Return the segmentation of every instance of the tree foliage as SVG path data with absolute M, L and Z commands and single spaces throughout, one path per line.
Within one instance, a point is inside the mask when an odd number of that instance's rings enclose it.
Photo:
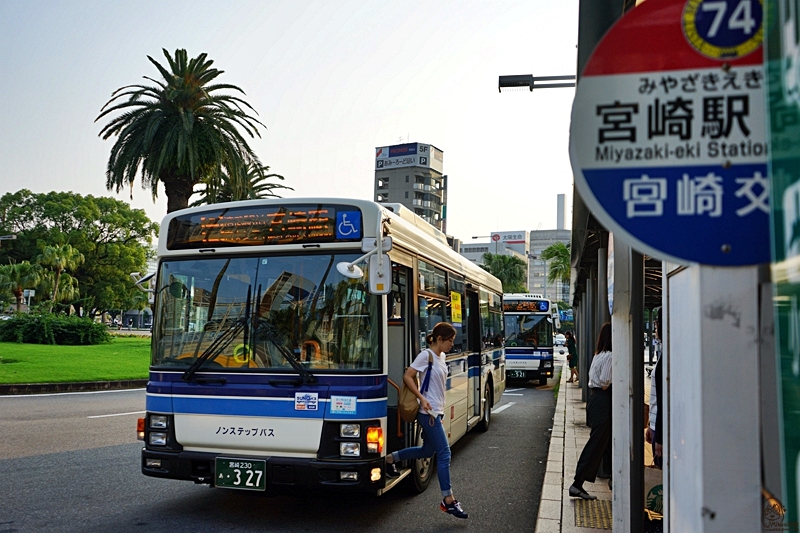
M 501 280 L 503 287 L 503 291 L 507 293 L 513 293 L 528 292 L 525 284 L 527 263 L 519 257 L 499 254 L 484 253 L 482 257 L 484 262 L 482 267 L 496 277 Z
M 557 242 L 549 246 L 542 251 L 541 256 L 543 260 L 548 261 L 548 283 L 553 284 L 558 280 L 565 284 L 569 284 L 571 273 L 571 258 L 569 245 L 561 242 Z
M 150 188 L 153 198 L 157 198 L 158 184 L 163 183 L 168 200 L 168 212 L 188 207 L 195 186 L 204 180 L 211 182 L 221 179 L 223 173 L 229 176 L 240 176 L 250 164 L 264 178 L 265 170 L 240 130 L 252 138 L 261 137 L 257 127 L 265 125 L 248 113 L 255 109 L 235 93 L 244 95 L 244 91 L 235 85 L 212 83 L 223 71 L 211 67 L 213 63 L 204 52 L 190 60 L 186 50 L 178 48 L 173 56 L 163 48 L 168 68 L 147 55 L 161 76 L 159 80 L 144 76 L 152 85 L 128 85 L 116 90 L 95 121 L 108 117 L 109 121 L 99 133 L 104 140 L 116 137 L 107 165 L 106 184 L 108 190 L 132 187 L 137 174 L 141 174 L 142 188 Z
M 280 174 L 267 174 L 269 166 L 260 166 L 252 161 L 246 168 L 241 168 L 238 174 L 230 176 L 225 172 L 218 176 L 214 175 L 207 177 L 201 184 L 201 188 L 196 191 L 201 197 L 191 204 L 194 206 L 243 200 L 248 200 L 272 197 L 279 197 L 274 191 L 280 189 L 294 190 L 292 188 L 282 184 L 269 182 L 269 178 L 284 179 Z
M 2 269 L 27 262 L 39 270 L 36 279 L 26 279 L 19 290 L 36 287 L 36 300 L 53 299 L 57 302 L 65 301 L 90 316 L 107 310 L 133 307 L 133 296 L 137 291 L 130 276 L 130 272 L 145 271 L 148 259 L 153 255 L 152 242 L 158 231 L 158 225 L 150 221 L 144 211 L 112 198 L 85 196 L 69 192 L 56 192 L 37 194 L 25 189 L 0 196 L 0 232 L 17 234 L 17 240 L 3 242 L 0 248 L 0 264 Z M 71 260 L 60 259 L 63 271 L 60 276 L 55 276 L 55 267 L 44 268 L 36 262 L 40 258 L 44 264 L 54 265 L 55 259 L 44 259 L 55 254 L 54 249 Z M 64 293 L 77 288 L 78 293 L 70 301 Z M 7 283 L 1 283 L 0 289 L 9 290 Z M 80 263 L 79 256 L 85 259 Z
M 41 267 L 28 261 L 23 261 L 19 263 L 11 263 L 4 265 L 0 265 L 0 290 L 9 292 L 13 295 L 16 305 L 16 310 L 20 312 L 24 294 L 24 290 L 35 287 L 40 281 L 41 277 Z
M 62 273 L 73 271 L 84 262 L 84 256 L 69 244 L 63 244 L 54 246 L 46 245 L 36 260 L 38 264 L 51 270 L 53 274 L 51 299 L 54 304 L 57 300 L 58 294 L 61 282 Z M 67 283 L 64 288 L 75 288 L 72 283 Z

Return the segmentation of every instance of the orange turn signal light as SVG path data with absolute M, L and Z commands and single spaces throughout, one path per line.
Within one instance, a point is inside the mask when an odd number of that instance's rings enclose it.
M 367 440 L 367 449 L 368 453 L 382 453 L 384 445 L 384 437 L 382 427 L 368 427 L 366 432 Z

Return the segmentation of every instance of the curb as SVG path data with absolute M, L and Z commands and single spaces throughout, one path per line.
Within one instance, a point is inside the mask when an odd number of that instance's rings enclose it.
M 559 386 L 547 459 L 545 478 L 542 485 L 540 504 L 536 524 L 535 533 L 543 533 L 560 532 L 564 530 L 563 509 L 563 491 L 565 444 L 566 434 L 565 430 L 566 422 L 566 378 L 567 374 L 564 370 L 566 366 L 565 360 L 560 371 Z
M 52 383 L 30 384 L 6 384 L 0 385 L 0 395 L 21 395 L 51 393 L 78 392 L 112 390 L 142 388 L 146 387 L 148 380 L 143 378 L 142 380 L 125 380 L 90 382 Z

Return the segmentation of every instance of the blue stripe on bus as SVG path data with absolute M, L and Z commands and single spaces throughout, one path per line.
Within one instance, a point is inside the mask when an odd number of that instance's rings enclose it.
M 148 412 L 169 413 L 173 413 L 172 404 L 172 396 L 153 396 L 147 393 L 146 398 L 146 409 Z
M 296 410 L 294 399 L 287 400 L 271 399 L 253 399 L 249 400 L 217 396 L 199 397 L 180 396 L 162 397 L 147 395 L 146 406 L 148 411 L 182 414 L 207 414 L 212 415 L 274 417 L 291 418 L 322 418 L 329 419 L 380 418 L 386 416 L 387 404 L 386 400 L 368 401 L 356 401 L 356 413 L 330 413 L 330 402 L 321 398 L 317 410 Z

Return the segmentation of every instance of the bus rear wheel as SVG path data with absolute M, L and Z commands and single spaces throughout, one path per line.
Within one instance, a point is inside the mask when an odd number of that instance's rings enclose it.
M 434 457 L 414 459 L 411 466 L 412 468 L 413 488 L 416 493 L 424 493 L 430 483 L 434 469 Z M 415 431 L 415 446 L 423 446 L 422 429 L 418 424 Z
M 488 379 L 484 388 L 484 406 L 482 418 L 477 427 L 480 431 L 485 432 L 489 429 L 491 421 L 491 413 L 493 401 L 491 382 Z

